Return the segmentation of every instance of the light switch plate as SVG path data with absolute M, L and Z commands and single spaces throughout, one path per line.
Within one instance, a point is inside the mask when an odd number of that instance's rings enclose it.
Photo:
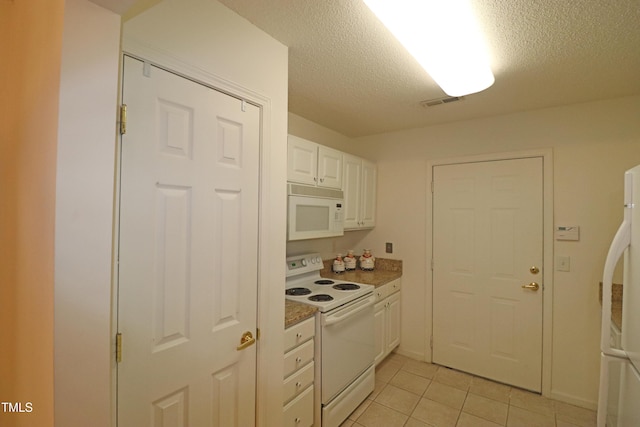
M 566 256 L 557 256 L 555 265 L 556 267 L 556 271 L 570 272 L 570 257 Z

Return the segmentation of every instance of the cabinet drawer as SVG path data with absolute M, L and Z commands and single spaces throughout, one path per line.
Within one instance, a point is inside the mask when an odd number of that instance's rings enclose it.
M 313 393 L 314 387 L 310 386 L 306 390 L 284 407 L 283 427 L 309 427 L 313 425 L 314 412 L 313 403 Z
M 385 299 L 388 295 L 388 289 L 386 285 L 382 285 L 384 286 L 379 286 L 375 288 L 373 294 L 374 292 L 375 302 L 377 303 Z
M 315 318 L 310 318 L 289 328 L 285 330 L 284 343 L 284 351 L 286 352 L 290 350 L 294 347 L 308 340 L 314 336 L 315 330 Z
M 401 281 L 400 279 L 396 279 L 390 283 L 385 286 L 388 290 L 388 295 L 390 295 L 401 290 Z
M 284 376 L 285 378 L 314 359 L 314 341 L 310 340 L 288 352 L 284 355 Z
M 283 394 L 284 398 L 284 403 L 286 403 L 304 390 L 314 382 L 314 364 L 312 361 L 295 373 L 284 380 Z

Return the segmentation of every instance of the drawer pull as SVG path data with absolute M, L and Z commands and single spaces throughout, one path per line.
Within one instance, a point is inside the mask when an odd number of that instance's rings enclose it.
M 302 358 L 301 357 L 297 357 L 296 360 L 297 363 L 301 363 L 302 362 Z
M 299 388 L 303 385 L 302 384 L 301 382 L 296 382 L 296 387 Z
M 303 337 L 303 334 L 300 332 L 299 331 L 296 335 L 296 336 L 298 339 Z
M 295 423 L 298 424 L 301 422 L 301 418 L 300 417 L 296 417 L 295 419 Z

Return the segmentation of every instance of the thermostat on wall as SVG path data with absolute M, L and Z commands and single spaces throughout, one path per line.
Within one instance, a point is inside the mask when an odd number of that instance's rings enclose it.
M 555 240 L 574 241 L 579 241 L 579 226 L 556 226 L 555 231 Z

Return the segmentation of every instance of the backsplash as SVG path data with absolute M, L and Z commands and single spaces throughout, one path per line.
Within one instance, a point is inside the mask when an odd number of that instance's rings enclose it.
M 359 257 L 365 248 L 361 243 L 371 230 L 361 230 L 359 231 L 350 231 L 339 237 L 295 241 L 287 242 L 286 249 L 287 256 L 290 256 L 307 253 L 319 253 L 323 259 L 329 259 L 333 258 L 339 253 L 346 255 L 348 250 L 352 249 Z M 376 258 L 380 254 L 372 253 Z

